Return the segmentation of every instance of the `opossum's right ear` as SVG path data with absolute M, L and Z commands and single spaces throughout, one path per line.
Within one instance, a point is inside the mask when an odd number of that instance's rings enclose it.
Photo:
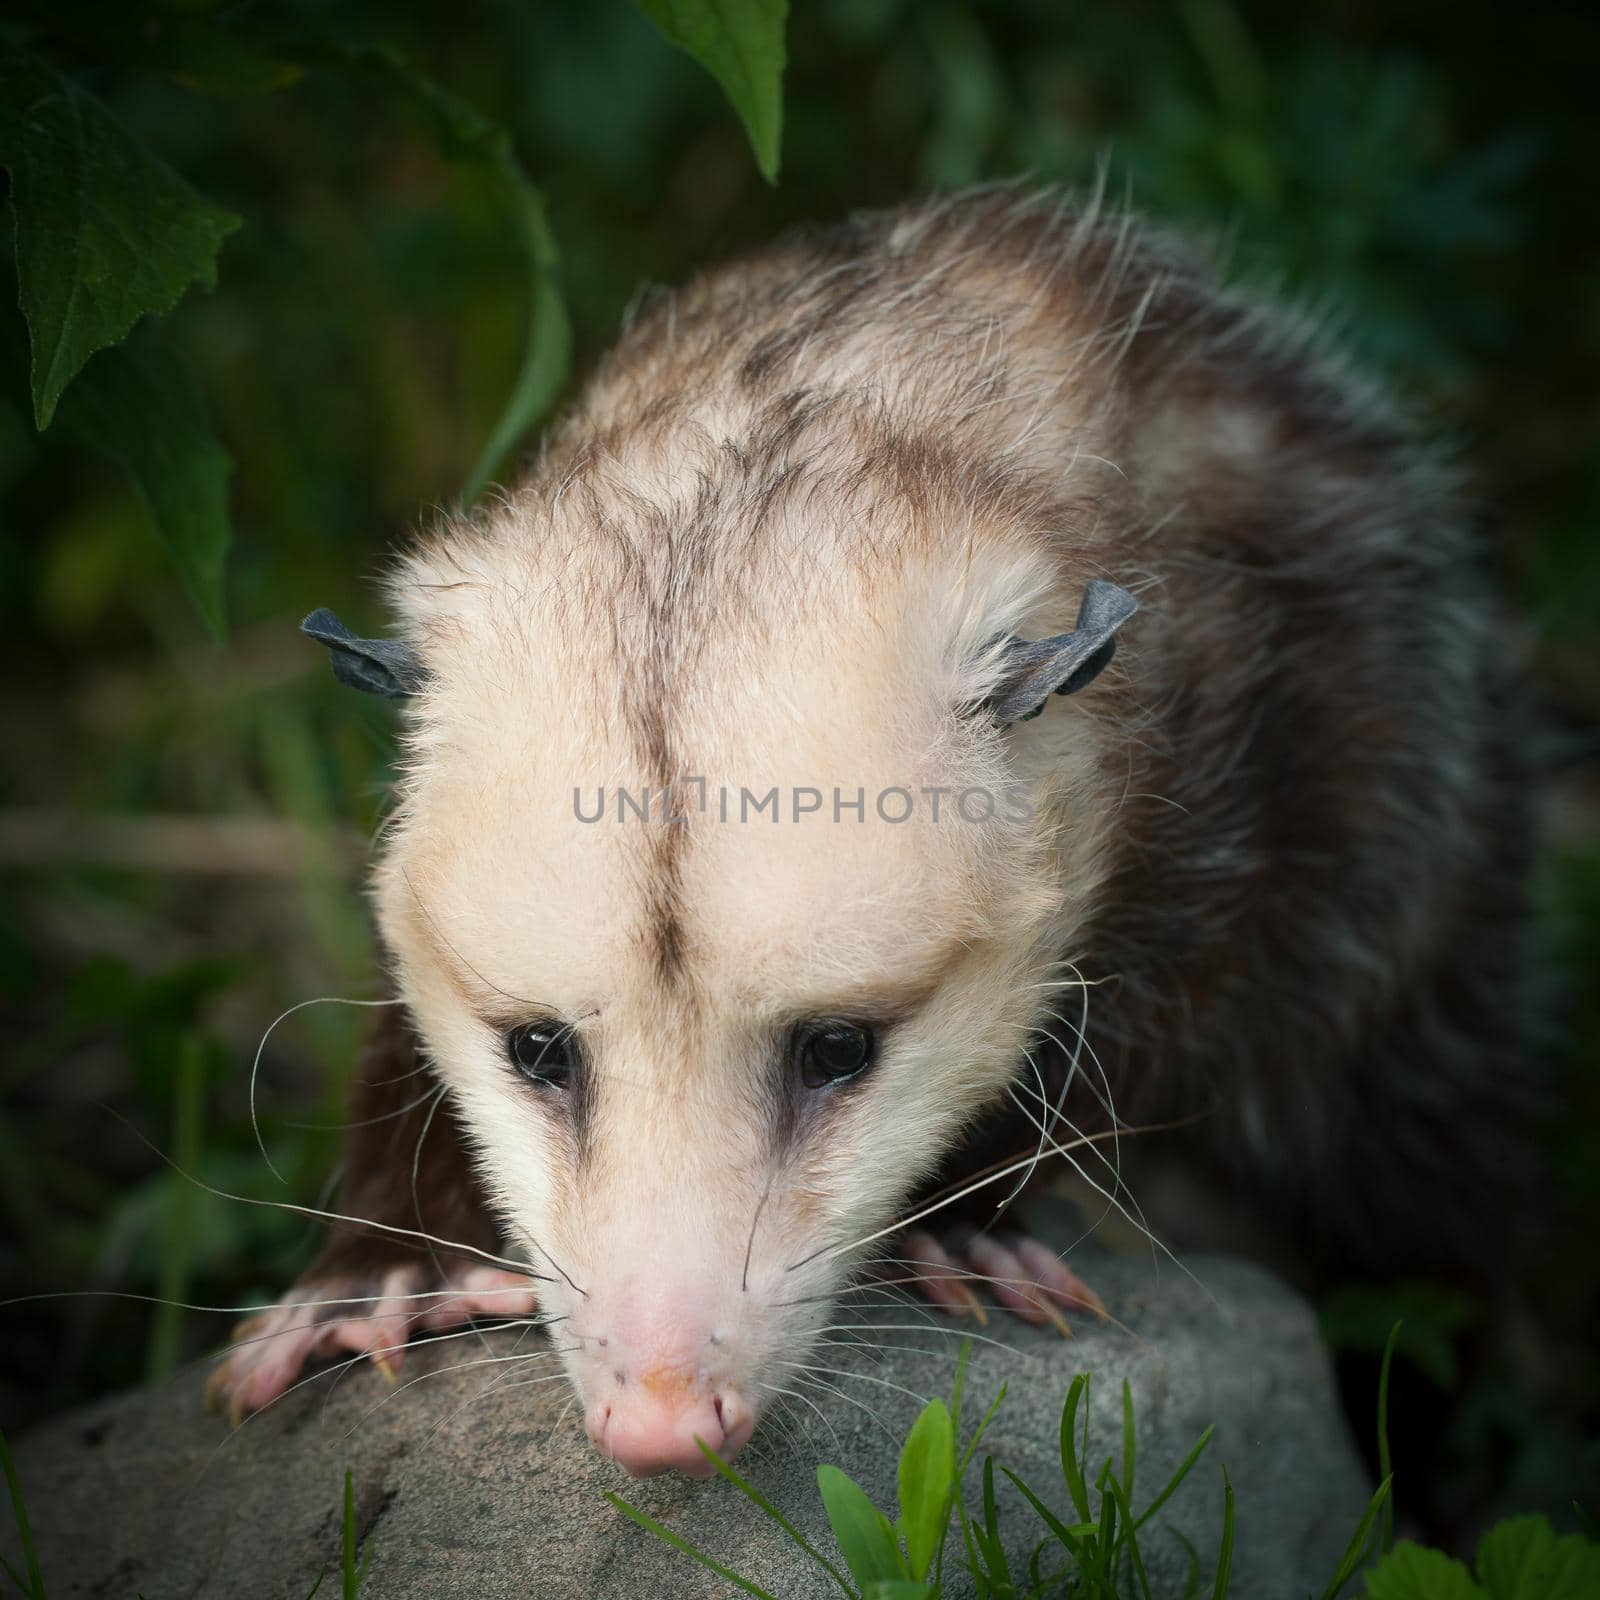
M 321 607 L 303 619 L 301 631 L 329 648 L 334 675 L 344 685 L 389 698 L 406 698 L 422 686 L 427 673 L 411 648 L 395 641 L 360 639 L 329 610 Z
M 1005 641 L 1001 679 L 984 700 L 984 708 L 1001 728 L 1038 716 L 1051 694 L 1069 695 L 1087 686 L 1110 662 L 1115 651 L 1115 632 L 1137 611 L 1137 602 L 1128 591 L 1112 583 L 1095 580 L 1087 582 L 1076 625 L 1072 631 L 1030 643 L 1014 637 Z

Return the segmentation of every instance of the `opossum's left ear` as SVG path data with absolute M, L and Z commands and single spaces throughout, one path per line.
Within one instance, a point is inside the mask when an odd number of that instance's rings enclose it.
M 396 641 L 360 639 L 327 608 L 320 608 L 303 619 L 301 631 L 329 648 L 334 675 L 344 685 L 389 698 L 407 698 L 421 686 L 427 673 L 411 648 Z
M 1115 649 L 1115 632 L 1137 611 L 1137 603 L 1129 592 L 1114 584 L 1094 579 L 1087 584 L 1074 630 L 1031 643 L 1014 637 L 1006 640 L 1001 680 L 984 700 L 984 708 L 1001 728 L 1039 715 L 1051 694 L 1072 694 L 1088 685 L 1111 662 Z

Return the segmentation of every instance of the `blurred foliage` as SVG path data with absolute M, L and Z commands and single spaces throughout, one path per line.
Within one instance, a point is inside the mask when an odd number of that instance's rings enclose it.
M 695 4 L 598 0 L 233 4 L 36 0 L 0 16 L 0 48 L 28 48 L 192 194 L 199 245 L 165 267 L 134 338 L 111 352 L 133 302 L 96 327 L 59 326 L 47 383 L 27 379 L 29 271 L 27 172 L 13 166 L 0 283 L 0 634 L 6 739 L 0 754 L 0 988 L 11 1018 L 0 1111 L 0 1293 L 98 1288 L 225 1305 L 272 1293 L 310 1249 L 310 1232 L 280 1213 L 199 1194 L 151 1151 L 154 1144 L 229 1193 L 311 1200 L 332 1168 L 344 1081 L 366 1024 L 360 1011 L 318 1004 L 285 1019 L 261 1059 L 262 1132 L 288 1187 L 274 1183 L 253 1140 L 245 1089 L 258 1040 L 280 1010 L 312 997 L 379 993 L 358 876 L 365 841 L 380 822 L 391 748 L 385 708 L 339 692 L 294 623 L 319 603 L 379 632 L 370 578 L 419 518 L 515 467 L 509 451 L 605 346 L 636 294 L 795 224 L 999 175 L 1093 187 L 1214 239 L 1235 276 L 1300 302 L 1453 434 L 1487 495 L 1491 560 L 1534 623 L 1537 674 L 1568 747 L 1590 756 L 1551 782 L 1550 947 L 1597 970 L 1600 918 L 1593 849 L 1600 606 L 1600 227 L 1595 22 L 1585 9 L 1311 1 L 1296 8 L 1215 0 L 801 0 L 786 32 L 706 71 L 671 39 L 693 44 Z M 0 1406 L 10 1422 L 197 1355 L 228 1323 L 93 1297 L 9 1308 Z M 1599 1216 L 1600 1034 L 1587 1012 L 1556 1054 L 1586 1085 L 1582 1127 L 1567 1128 L 1573 1186 Z M 777 111 L 748 89 L 751 60 L 771 81 L 785 58 L 780 183 Z M 104 261 L 135 193 L 98 189 Z M 781 21 L 782 7 L 754 1 L 737 15 Z M 176 578 L 160 539 L 188 557 Z M 227 647 L 207 634 L 226 610 Z

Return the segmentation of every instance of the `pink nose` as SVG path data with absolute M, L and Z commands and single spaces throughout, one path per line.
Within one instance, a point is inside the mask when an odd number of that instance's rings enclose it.
M 696 1436 L 725 1461 L 730 1460 L 752 1435 L 755 1417 L 736 1390 L 725 1386 L 713 1393 L 685 1378 L 651 1378 L 619 1388 L 608 1400 L 598 1401 L 590 1407 L 585 1424 L 591 1440 L 601 1453 L 617 1461 L 631 1476 L 643 1477 L 674 1469 L 693 1477 L 709 1477 L 715 1470 L 696 1443 Z

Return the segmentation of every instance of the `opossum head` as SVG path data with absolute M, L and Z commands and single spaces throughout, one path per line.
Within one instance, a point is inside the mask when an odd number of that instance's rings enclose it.
M 632 1472 L 709 1470 L 695 1437 L 731 1457 L 772 1398 L 794 1387 L 837 1291 L 892 1244 L 890 1230 L 918 1184 L 1014 1074 L 1050 996 L 1048 983 L 1104 872 L 1107 773 L 1095 720 L 1073 699 L 1008 732 L 992 713 L 1010 639 L 1070 627 L 1078 602 L 1025 543 L 960 541 L 957 565 L 911 541 L 863 560 L 811 527 L 812 559 L 718 573 L 714 551 L 697 567 L 520 504 L 487 530 L 459 531 L 409 561 L 395 587 L 418 667 L 400 802 L 375 883 L 382 934 L 433 1062 L 456 1102 L 499 1213 L 538 1269 L 594 1445 Z

